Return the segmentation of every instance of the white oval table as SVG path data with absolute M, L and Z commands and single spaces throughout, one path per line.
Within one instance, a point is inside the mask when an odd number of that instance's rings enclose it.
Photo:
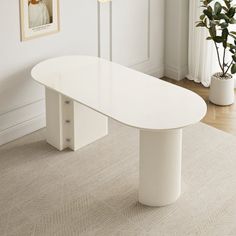
M 32 78 L 46 87 L 46 110 L 47 142 L 61 151 L 68 147 L 74 151 L 108 134 L 108 117 L 140 130 L 140 166 L 139 201 L 145 205 L 154 206 L 162 206 L 170 204 L 177 200 L 181 192 L 181 169 L 182 147 L 182 128 L 200 121 L 206 114 L 206 104 L 200 96 L 188 90 L 136 71 L 100 58 L 84 56 L 65 56 L 44 61 L 35 66 L 32 70 Z

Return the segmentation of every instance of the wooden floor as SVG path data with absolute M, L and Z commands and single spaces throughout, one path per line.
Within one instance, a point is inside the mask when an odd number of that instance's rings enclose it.
M 209 125 L 222 130 L 229 133 L 236 135 L 236 104 L 229 106 L 217 106 L 209 102 L 208 96 L 209 94 L 209 88 L 206 88 L 200 84 L 194 82 L 186 79 L 179 81 L 175 81 L 167 78 L 163 78 L 163 80 L 170 82 L 175 84 L 193 91 L 200 95 L 206 102 L 208 107 L 208 111 L 206 117 L 201 121 Z

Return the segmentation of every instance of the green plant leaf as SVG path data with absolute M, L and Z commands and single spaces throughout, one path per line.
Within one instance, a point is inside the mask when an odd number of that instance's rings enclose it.
M 220 24 L 221 28 L 224 29 L 225 29 L 229 26 L 228 23 L 224 22 Z
M 232 44 L 230 44 L 230 49 L 232 50 L 236 50 L 236 46 Z
M 224 39 L 220 36 L 217 36 L 213 37 L 213 39 L 216 43 L 220 43 L 224 42 Z
M 228 29 L 226 28 L 222 30 L 222 37 L 226 42 L 227 40 L 229 33 Z
M 207 37 L 206 40 L 213 40 L 213 38 L 211 37 Z
M 234 17 L 235 13 L 235 8 L 233 7 L 231 7 L 228 12 L 227 15 L 229 18 L 230 18 Z
M 233 64 L 231 68 L 231 73 L 234 74 L 236 73 L 236 64 Z
M 216 26 L 214 25 L 212 25 L 209 29 L 210 36 L 213 38 L 216 37 Z
M 207 4 L 209 4 L 214 0 L 207 0 Z
M 222 10 L 222 5 L 218 2 L 216 2 L 214 6 L 214 11 L 216 15 L 220 14 Z
M 200 22 L 195 26 L 198 27 L 206 27 L 205 23 L 201 22 Z
M 220 18 L 225 20 L 228 21 L 231 19 L 226 15 L 224 14 L 220 14 Z
M 236 40 L 236 36 L 232 34 L 230 34 L 231 37 L 235 40 Z
M 231 5 L 229 1 L 228 0 L 224 0 L 225 3 L 228 9 L 230 9 Z
M 231 24 L 236 24 L 236 19 L 232 18 L 229 20 L 230 25 Z
M 227 12 L 228 12 L 228 8 L 224 6 L 222 6 L 223 9 Z
M 205 0 L 201 2 L 205 5 L 203 6 L 206 6 L 208 5 L 208 2 L 209 1 Z
M 200 16 L 200 20 L 204 20 L 205 16 L 204 14 Z
M 207 7 L 207 10 L 211 13 L 213 13 L 213 9 L 209 4 Z
M 236 63 L 236 55 L 233 55 L 232 57 L 235 63 Z
M 208 10 L 205 9 L 203 12 L 211 21 L 213 18 L 212 13 Z

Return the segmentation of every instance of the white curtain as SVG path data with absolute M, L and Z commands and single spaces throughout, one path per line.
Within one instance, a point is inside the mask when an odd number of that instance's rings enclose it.
M 202 84 L 207 87 L 210 85 L 210 79 L 212 74 L 219 71 L 214 45 L 212 41 L 207 41 L 208 31 L 204 28 L 195 28 L 196 23 L 199 19 L 202 10 L 200 7 L 200 0 L 196 1 L 197 0 L 190 0 L 189 19 L 190 19 L 189 24 L 189 60 L 188 64 L 189 68 L 189 73 L 187 77 L 189 79 Z

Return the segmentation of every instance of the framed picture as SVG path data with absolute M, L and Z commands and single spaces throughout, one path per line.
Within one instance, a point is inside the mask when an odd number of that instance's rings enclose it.
M 21 18 L 21 37 L 22 41 L 28 40 L 34 38 L 54 33 L 59 32 L 60 28 L 59 13 L 59 0 L 20 0 Z

